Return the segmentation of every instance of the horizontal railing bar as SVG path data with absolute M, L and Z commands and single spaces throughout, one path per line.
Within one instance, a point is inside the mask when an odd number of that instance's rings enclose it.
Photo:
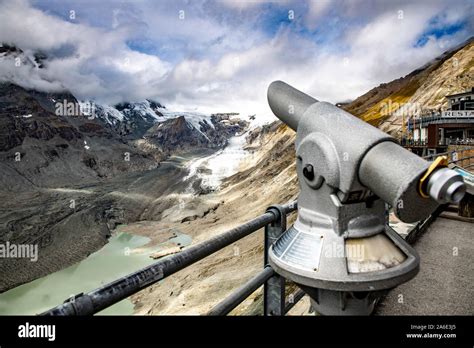
M 226 315 L 229 313 L 241 303 L 256 290 L 266 282 L 269 278 L 273 276 L 275 272 L 273 270 L 270 266 L 267 266 L 258 274 L 252 278 L 242 286 L 210 310 L 206 315 L 213 316 L 221 316 Z
M 434 154 L 427 155 L 422 157 L 424 159 L 428 159 L 441 156 L 447 156 L 452 154 L 456 152 L 461 152 L 465 150 L 454 151 L 453 149 L 453 151 L 445 152 Z
M 472 149 L 464 149 L 466 150 L 462 150 L 447 152 L 436 154 L 421 157 L 428 160 L 429 159 L 433 159 L 433 158 L 445 155 L 450 155 L 457 152 L 457 153 L 466 151 L 470 151 Z M 474 156 L 469 156 L 465 157 L 459 158 L 455 160 L 448 160 L 448 164 L 452 164 L 465 161 L 465 160 L 469 160 L 473 158 L 474 158 Z
M 41 314 L 42 315 L 91 315 L 100 311 L 124 299 L 149 286 L 206 257 L 254 232 L 268 224 L 276 221 L 277 217 L 273 212 L 267 212 L 266 213 L 250 221 L 213 238 L 190 247 L 176 254 L 166 257 L 155 263 L 138 271 L 123 277 L 86 294 L 80 294 L 67 300 L 62 304 L 55 307 Z M 287 209 L 294 209 L 291 204 L 287 205 Z
M 465 160 L 470 160 L 468 159 L 474 158 L 474 154 L 473 156 L 464 157 L 456 160 L 453 160 L 449 161 L 449 164 L 454 163 L 461 162 Z
M 289 301 L 288 300 L 285 304 L 285 314 L 289 312 L 296 304 L 297 303 L 305 296 L 305 292 L 303 290 L 299 289 L 293 294 L 293 298 L 291 302 Z

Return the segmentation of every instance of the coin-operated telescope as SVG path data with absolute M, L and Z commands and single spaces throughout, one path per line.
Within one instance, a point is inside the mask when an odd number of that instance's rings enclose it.
M 268 88 L 268 101 L 273 113 L 282 121 L 296 132 L 296 166 L 300 189 L 297 221 L 269 249 L 269 262 L 276 272 L 298 284 L 311 298 L 312 305 L 317 312 L 328 315 L 367 315 L 371 313 L 378 298 L 386 291 L 413 278 L 419 270 L 419 255 L 399 235 L 386 225 L 385 202 L 392 206 L 397 217 L 404 222 L 412 222 L 427 218 L 440 204 L 461 201 L 466 189 L 462 177 L 448 167 L 441 158 L 432 164 L 401 147 L 394 138 L 330 103 L 320 102 L 281 81 L 275 81 Z

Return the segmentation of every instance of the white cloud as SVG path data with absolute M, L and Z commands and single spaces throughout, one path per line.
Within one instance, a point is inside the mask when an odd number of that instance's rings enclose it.
M 329 11 L 332 5 L 334 5 L 334 1 L 328 0 L 319 0 L 317 1 L 310 1 L 308 4 L 308 11 L 305 17 L 306 26 L 312 29 L 316 28 L 320 24 L 319 20 Z
M 290 1 L 288 0 L 269 0 L 265 1 L 261 0 L 218 0 L 218 3 L 233 9 L 245 10 L 249 9 L 253 9 L 265 4 L 271 3 L 279 5 L 284 5 L 290 3 Z
M 311 38 L 299 36 L 289 30 L 282 30 L 270 41 L 245 51 L 225 55 L 215 63 L 209 60 L 195 61 L 187 61 L 180 63 L 166 81 L 171 93 L 176 96 L 174 102 L 181 107 L 188 105 L 205 107 L 211 105 L 229 105 L 229 108 L 236 108 L 249 114 L 254 113 L 272 117 L 266 102 L 265 95 L 269 82 L 279 79 L 284 80 L 322 100 L 336 102 L 355 98 L 382 82 L 387 82 L 404 75 L 421 66 L 461 40 L 463 37 L 451 37 L 448 41 L 431 38 L 424 46 L 415 47 L 416 40 L 426 28 L 430 19 L 440 11 L 440 6 L 427 6 L 421 3 L 413 5 L 405 4 L 403 20 L 398 18 L 398 7 L 378 14 L 372 20 L 348 33 L 342 38 L 350 49 L 334 52 L 326 50 L 322 45 L 316 45 Z M 206 95 L 192 92 L 210 81 L 220 81 L 219 87 L 207 91 Z M 449 23 L 458 21 L 462 13 L 458 13 Z M 187 80 L 186 87 L 179 83 L 181 79 Z M 181 76 L 184 69 L 187 73 Z M 180 90 L 186 92 L 176 93 Z
M 0 41 L 13 43 L 30 54 L 39 49 L 57 57 L 43 69 L 35 69 L 27 65 L 17 68 L 7 61 L 0 62 L 0 78 L 12 80 L 24 86 L 46 90 L 67 88 L 79 98 L 93 98 L 111 103 L 126 100 L 156 99 L 172 107 L 205 112 L 231 111 L 272 117 L 266 101 L 266 89 L 272 80 L 282 79 L 322 100 L 334 102 L 356 97 L 382 82 L 386 82 L 406 74 L 466 38 L 472 25 L 454 35 L 438 38 L 431 36 L 423 47 L 414 45 L 421 34 L 434 24 L 429 21 L 437 14 L 439 25 L 449 25 L 471 19 L 472 9 L 468 2 L 456 1 L 449 5 L 437 0 L 413 3 L 408 1 L 389 2 L 330 2 L 323 0 L 306 4 L 281 2 L 271 5 L 284 14 L 287 9 L 295 9 L 297 23 L 281 25 L 264 19 L 271 9 L 260 2 L 219 3 L 215 6 L 207 2 L 179 3 L 158 3 L 138 2 L 132 17 L 113 8 L 109 26 L 97 27 L 84 22 L 72 23 L 33 8 L 27 2 L 1 3 L 0 8 Z M 129 48 L 126 43 L 138 36 L 150 41 L 156 46 L 156 53 L 140 53 Z M 334 8 L 341 14 L 340 19 L 327 16 Z M 185 20 L 178 19 L 180 8 L 185 10 Z M 336 41 L 327 40 L 338 29 Z M 314 23 L 322 24 L 313 32 Z M 403 10 L 403 18 L 399 19 L 399 10 Z
M 48 54 L 66 45 L 72 46 L 72 51 L 68 56 L 46 61 L 46 68 L 36 69 L 27 63 L 16 67 L 14 59 L 3 59 L 0 65 L 0 79 L 12 81 L 24 87 L 51 91 L 62 89 L 70 90 L 77 98 L 96 98 L 112 103 L 128 99 L 143 99 L 150 96 L 150 87 L 158 83 L 170 69 L 170 65 L 163 61 L 158 57 L 133 51 L 126 46 L 126 40 L 130 37 L 129 28 L 124 27 L 109 31 L 102 29 L 68 22 L 33 8 L 26 1 L 2 2 L 0 8 L 0 42 L 14 45 L 23 50 L 27 56 L 39 51 Z

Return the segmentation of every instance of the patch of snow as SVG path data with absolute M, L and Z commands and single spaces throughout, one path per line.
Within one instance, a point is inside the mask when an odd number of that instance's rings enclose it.
M 188 175 L 183 180 L 188 180 L 194 177 L 201 179 L 201 186 L 206 188 L 219 189 L 222 181 L 238 172 L 239 166 L 242 160 L 248 155 L 248 151 L 244 150 L 243 147 L 246 142 L 247 131 L 243 134 L 230 138 L 228 145 L 223 149 L 209 156 L 192 160 L 188 165 L 189 171 Z M 209 173 L 199 173 L 200 167 L 211 171 Z M 192 182 L 186 191 L 189 193 L 192 191 Z
M 215 130 L 215 127 L 211 115 L 197 112 L 183 111 L 171 111 L 163 107 L 158 107 L 154 110 L 148 100 L 141 102 L 130 103 L 130 107 L 126 108 L 121 111 L 117 110 L 115 107 L 107 105 L 96 104 L 90 101 L 80 101 L 81 112 L 84 108 L 83 115 L 90 116 L 91 105 L 94 107 L 96 116 L 100 117 L 105 120 L 108 124 L 114 125 L 118 122 L 129 120 L 133 117 L 140 117 L 145 120 L 151 120 L 154 122 L 159 123 L 182 116 L 185 118 L 188 127 L 193 128 L 196 130 L 208 140 L 210 140 L 202 129 L 202 123 Z
M 105 120 L 108 124 L 113 125 L 119 122 L 124 121 L 124 115 L 114 107 L 106 105 L 95 104 L 95 103 L 89 101 L 80 102 L 81 110 L 84 115 L 90 116 L 91 112 L 94 112 L 96 117 L 99 117 Z
M 131 104 L 134 111 L 138 111 L 141 117 L 147 116 L 159 121 L 160 119 L 159 114 L 158 116 L 152 108 L 151 109 L 150 102 L 147 100 L 144 101 Z
M 278 118 L 272 114 L 268 115 L 253 114 L 251 115 L 240 115 L 241 119 L 246 121 L 249 122 L 249 130 L 253 130 L 257 128 L 262 126 L 267 125 L 275 121 L 278 121 Z
M 216 129 L 213 123 L 211 120 L 211 116 L 200 113 L 194 112 L 182 112 L 170 111 L 164 108 L 158 108 L 158 111 L 164 115 L 157 120 L 161 122 L 183 116 L 188 124 L 189 124 L 206 138 L 209 140 L 205 133 L 202 132 L 200 123 L 203 122 L 210 126 L 211 128 Z
M 124 115 L 119 111 L 113 107 L 111 106 L 103 106 L 103 110 L 106 116 L 108 122 L 111 123 L 110 117 L 119 121 L 123 121 L 124 119 Z

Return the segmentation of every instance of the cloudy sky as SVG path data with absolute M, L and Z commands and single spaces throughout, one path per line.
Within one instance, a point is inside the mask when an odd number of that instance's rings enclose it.
M 275 1 L 271 2 L 234 0 L 206 1 L 155 1 L 81 0 L 77 1 L 51 0 L 0 0 L 0 42 L 15 45 L 29 55 L 39 51 L 50 57 L 42 70 L 26 64 L 16 67 L 11 59 L 0 60 L 0 79 L 13 81 L 25 87 L 52 91 L 68 88 L 76 97 L 111 104 L 123 101 L 136 101 L 148 98 L 157 100 L 172 108 L 205 112 L 233 111 L 265 117 L 270 114 L 266 101 L 266 88 L 272 80 L 283 80 L 321 100 L 335 102 L 353 99 L 379 84 L 405 75 L 450 48 L 464 41 L 474 34 L 474 2 L 470 0 L 428 0 L 422 1 L 350 0 Z

